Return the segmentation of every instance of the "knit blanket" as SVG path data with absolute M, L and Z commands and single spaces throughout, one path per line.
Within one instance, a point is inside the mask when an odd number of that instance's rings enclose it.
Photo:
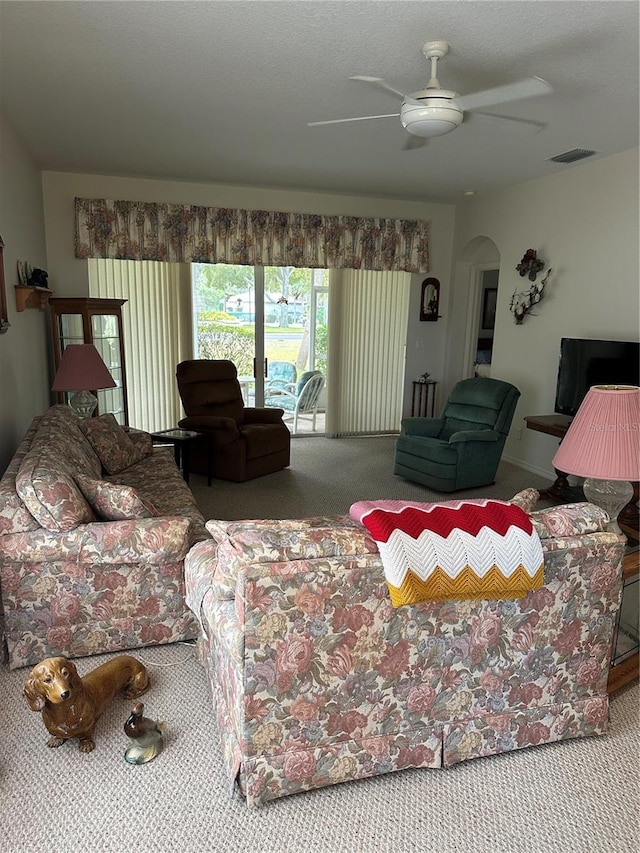
M 369 530 L 378 547 L 392 603 L 396 607 L 422 601 L 468 599 L 509 599 L 523 597 L 529 591 L 542 586 L 544 577 L 543 553 L 541 543 L 528 515 L 519 507 L 506 502 L 485 499 L 436 503 L 424 503 L 397 501 L 362 501 L 351 505 L 350 516 Z

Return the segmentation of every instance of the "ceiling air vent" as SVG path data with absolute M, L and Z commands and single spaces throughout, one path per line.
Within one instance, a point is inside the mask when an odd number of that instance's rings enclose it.
M 596 151 L 580 148 L 576 148 L 546 159 L 553 162 L 566 164 L 573 163 L 582 159 L 590 157 L 596 154 Z

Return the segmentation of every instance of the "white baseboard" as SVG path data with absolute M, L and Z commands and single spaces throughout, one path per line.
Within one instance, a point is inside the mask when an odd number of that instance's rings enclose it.
M 514 458 L 506 454 L 502 454 L 502 459 L 522 469 L 554 482 L 556 478 L 555 472 L 553 470 L 543 469 L 525 462 L 520 459 Z

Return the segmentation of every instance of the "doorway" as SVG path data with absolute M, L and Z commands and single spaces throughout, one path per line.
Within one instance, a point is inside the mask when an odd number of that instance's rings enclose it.
M 500 252 L 495 244 L 489 237 L 476 237 L 465 246 L 456 265 L 455 277 L 456 281 L 455 322 L 460 335 L 464 337 L 464 347 L 456 359 L 455 354 L 455 334 L 450 335 L 451 343 L 449 350 L 451 368 L 446 393 L 460 379 L 491 374 L 495 359 L 495 328 L 499 323 L 499 290 Z
M 475 348 L 474 365 L 474 376 L 491 376 L 491 368 L 497 299 L 499 268 L 480 270 L 480 285 L 478 289 L 479 304 L 477 334 Z

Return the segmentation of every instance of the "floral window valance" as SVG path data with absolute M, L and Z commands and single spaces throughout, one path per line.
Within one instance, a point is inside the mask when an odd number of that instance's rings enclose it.
M 75 254 L 77 258 L 100 258 L 178 262 L 218 263 L 316 268 L 345 268 L 387 271 L 429 272 L 429 221 L 322 215 L 209 207 L 177 204 L 75 198 L 76 223 Z

